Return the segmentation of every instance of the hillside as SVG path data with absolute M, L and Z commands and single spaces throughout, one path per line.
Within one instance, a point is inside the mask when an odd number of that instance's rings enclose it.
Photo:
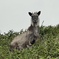
M 40 33 L 40 37 L 42 37 L 30 48 L 23 49 L 22 51 L 14 50 L 14 52 L 10 52 L 9 49 L 9 45 L 11 41 L 15 36 L 19 35 L 19 32 L 13 32 L 11 29 L 8 33 L 3 34 L 5 35 L 1 34 L 0 35 L 0 59 L 59 59 L 59 25 L 55 25 L 57 26 L 46 26 L 48 27 L 44 26 L 43 26 L 39 28 Z M 20 32 L 21 34 L 22 32 L 23 31 Z

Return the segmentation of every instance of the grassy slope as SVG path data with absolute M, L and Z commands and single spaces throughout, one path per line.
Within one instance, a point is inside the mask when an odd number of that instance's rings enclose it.
M 54 27 L 51 26 L 45 27 L 46 26 L 40 27 L 39 31 L 40 29 L 40 35 L 41 37 L 38 42 L 37 42 L 30 48 L 29 49 L 27 48 L 21 51 L 15 50 L 14 52 L 10 52 L 9 49 L 9 45 L 12 39 L 17 35 L 19 34 L 17 33 L 13 33 L 13 31 L 10 31 L 6 34 L 5 35 L 1 34 L 0 35 L 0 59 L 59 59 L 59 25 Z

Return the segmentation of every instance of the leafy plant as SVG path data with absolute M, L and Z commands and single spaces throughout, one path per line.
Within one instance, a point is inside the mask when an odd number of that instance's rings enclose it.
M 20 31 L 20 33 L 20 34 L 19 34 L 19 32 L 13 32 L 15 31 L 10 30 L 9 32 L 4 34 L 5 35 L 1 34 L 0 35 L 0 59 L 59 59 L 59 25 L 55 26 L 46 26 L 48 27 L 44 26 L 40 27 L 39 30 L 40 37 L 37 42 L 30 47 L 31 48 L 26 48 L 20 51 L 15 49 L 14 52 L 10 52 L 9 47 L 9 45 L 13 38 L 17 36 L 18 35 L 19 35 L 22 33 L 24 32 L 22 31 Z

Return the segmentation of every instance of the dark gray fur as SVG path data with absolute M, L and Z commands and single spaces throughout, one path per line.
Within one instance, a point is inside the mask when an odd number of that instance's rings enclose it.
M 20 35 L 19 35 L 13 39 L 10 45 L 10 49 L 11 48 L 10 50 L 13 50 L 14 48 L 17 49 L 21 50 L 22 49 L 30 46 L 35 43 L 35 42 L 39 36 L 39 29 L 38 31 L 39 25 L 39 17 L 38 16 L 40 15 L 41 11 L 37 12 L 35 12 L 33 13 L 29 12 L 29 14 L 31 17 L 31 24 L 27 31 L 23 33 Z

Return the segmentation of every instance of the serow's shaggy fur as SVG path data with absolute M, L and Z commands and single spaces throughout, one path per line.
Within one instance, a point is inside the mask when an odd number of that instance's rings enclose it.
M 40 15 L 41 11 L 37 12 L 35 12 L 33 13 L 29 12 L 29 14 L 31 17 L 31 24 L 27 31 L 19 35 L 13 39 L 10 45 L 10 50 L 12 51 L 14 49 L 22 50 L 24 48 L 29 47 L 36 42 L 36 41 L 39 36 L 39 29 L 38 31 L 39 25 L 39 20 L 38 16 Z

